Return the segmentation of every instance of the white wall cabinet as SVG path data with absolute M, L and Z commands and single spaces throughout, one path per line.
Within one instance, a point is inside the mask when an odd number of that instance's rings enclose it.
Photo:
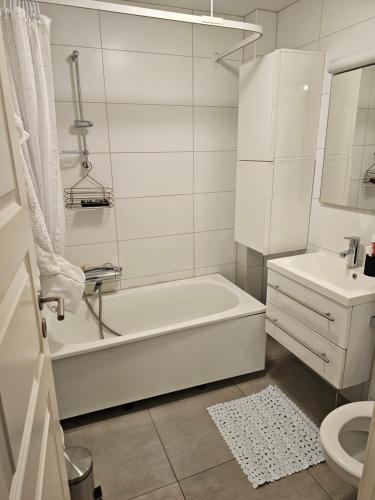
M 280 49 L 261 58 L 243 65 L 240 70 L 238 134 L 238 155 L 236 201 L 235 240 L 240 243 L 265 255 L 306 248 L 309 215 L 315 158 L 315 152 L 320 106 L 320 101 L 324 61 L 324 55 L 310 52 Z

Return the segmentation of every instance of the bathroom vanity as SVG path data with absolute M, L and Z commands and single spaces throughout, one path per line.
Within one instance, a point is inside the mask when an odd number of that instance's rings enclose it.
M 290 351 L 337 389 L 343 389 L 366 381 L 370 378 L 373 361 L 375 341 L 375 329 L 372 325 L 375 314 L 375 279 L 363 275 L 361 269 L 348 269 L 344 260 L 324 253 L 313 253 L 278 259 L 268 261 L 267 301 L 266 310 L 266 332 Z

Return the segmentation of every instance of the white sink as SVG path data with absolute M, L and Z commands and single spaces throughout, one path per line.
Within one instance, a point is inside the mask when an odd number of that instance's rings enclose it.
M 363 303 L 375 301 L 375 277 L 368 277 L 363 274 L 363 268 L 348 269 L 346 266 L 346 260 L 320 252 L 315 252 L 289 257 L 281 258 L 268 261 L 268 267 L 273 270 L 322 294 L 347 306 L 357 305 Z

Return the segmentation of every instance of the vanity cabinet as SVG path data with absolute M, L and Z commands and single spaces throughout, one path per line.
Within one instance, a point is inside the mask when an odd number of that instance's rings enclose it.
M 370 322 L 371 317 L 375 315 L 375 301 L 346 306 L 317 292 L 305 284 L 301 284 L 281 274 L 273 269 L 269 269 L 267 284 L 266 332 L 304 362 L 337 389 L 343 389 L 367 381 L 370 377 L 373 360 L 374 350 L 375 331 Z
M 238 135 L 238 152 L 235 225 L 235 240 L 265 255 L 306 248 L 310 205 L 314 171 L 316 142 L 319 118 L 321 92 L 324 62 L 324 55 L 302 51 L 280 49 L 263 57 L 242 65 L 240 69 Z

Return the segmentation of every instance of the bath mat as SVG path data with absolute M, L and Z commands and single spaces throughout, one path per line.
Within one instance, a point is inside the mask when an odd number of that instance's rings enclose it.
M 319 429 L 284 393 L 275 386 L 270 386 L 258 393 L 229 402 L 219 404 L 206 408 L 229 448 L 254 488 L 268 482 L 272 482 L 324 461 L 324 458 L 319 439 Z

